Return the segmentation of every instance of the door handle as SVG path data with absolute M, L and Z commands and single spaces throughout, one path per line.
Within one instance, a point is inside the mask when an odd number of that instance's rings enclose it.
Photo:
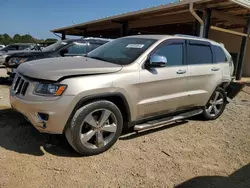
M 214 67 L 210 70 L 215 71 L 219 71 L 221 69 L 219 68 Z
M 185 74 L 186 72 L 186 70 L 179 70 L 175 73 L 180 74 Z

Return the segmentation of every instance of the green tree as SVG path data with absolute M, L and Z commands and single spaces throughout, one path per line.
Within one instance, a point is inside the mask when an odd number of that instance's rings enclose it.
M 5 45 L 9 44 L 13 42 L 12 38 L 7 34 L 3 34 L 2 36 L 1 34 L 1 39 L 0 43 Z
M 57 42 L 57 39 L 52 38 L 48 38 L 44 41 L 47 42 L 52 43 L 53 42 Z
M 37 39 L 28 34 L 24 35 L 16 34 L 12 37 L 14 38 L 11 37 L 7 34 L 0 34 L 0 44 L 9 45 L 7 44 L 16 43 L 53 43 L 57 41 L 57 39 L 51 38 L 49 38 L 45 40 L 41 39 Z
M 21 36 L 19 34 L 15 34 L 13 38 L 13 40 L 15 43 L 19 43 L 21 40 Z
M 26 43 L 30 43 L 34 42 L 35 39 L 30 35 L 28 34 L 24 35 L 22 35 L 21 38 L 21 42 Z

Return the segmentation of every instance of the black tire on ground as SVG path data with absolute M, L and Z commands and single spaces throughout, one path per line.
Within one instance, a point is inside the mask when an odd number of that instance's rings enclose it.
M 227 97 L 225 92 L 223 88 L 218 87 L 218 89 L 217 87 L 213 94 L 209 100 L 207 104 L 203 109 L 203 114 L 202 114 L 205 120 L 214 120 L 220 117 L 224 111 L 227 103 Z M 213 115 L 207 111 L 210 104 L 210 101 L 213 101 L 215 97 L 218 92 L 220 97 L 221 97 L 221 101 L 222 103 L 219 109 L 218 113 L 214 113 Z
M 109 101 L 103 100 L 98 100 L 100 101 L 96 101 L 89 103 L 77 110 L 72 119 L 70 124 L 67 128 L 65 132 L 65 135 L 69 143 L 76 151 L 82 155 L 87 156 L 96 155 L 106 151 L 112 147 L 118 139 L 122 132 L 123 126 L 123 117 L 118 107 L 113 103 Z M 84 121 L 86 117 L 94 111 L 99 109 L 105 109 L 111 112 L 115 117 L 117 121 L 116 131 L 115 131 L 111 140 L 105 145 L 99 148 L 90 149 L 83 144 L 82 143 L 80 138 L 83 121 Z

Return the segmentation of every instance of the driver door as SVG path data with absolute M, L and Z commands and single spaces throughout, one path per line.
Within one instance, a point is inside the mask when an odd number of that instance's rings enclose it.
M 158 55 L 167 57 L 167 66 L 148 69 L 142 68 L 140 71 L 139 96 L 140 96 L 138 103 L 138 112 L 140 118 L 151 116 L 159 115 L 165 113 L 178 110 L 184 108 L 188 106 L 188 94 L 187 90 L 188 76 L 188 67 L 185 63 L 185 41 L 180 39 L 171 39 L 159 45 L 149 56 Z

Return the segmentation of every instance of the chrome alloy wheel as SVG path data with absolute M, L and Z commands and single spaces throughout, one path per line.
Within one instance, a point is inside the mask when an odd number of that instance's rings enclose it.
M 219 114 L 223 108 L 224 101 L 224 97 L 223 97 L 222 93 L 221 93 L 217 91 L 216 91 L 210 100 L 206 107 L 206 112 L 211 116 L 215 116 Z
M 114 137 L 117 130 L 117 120 L 115 115 L 110 111 L 106 109 L 98 109 L 94 111 L 93 111 L 87 115 L 82 124 L 80 130 L 80 139 L 82 144 L 86 147 L 90 149 L 98 149 L 103 147 L 107 145 Z

